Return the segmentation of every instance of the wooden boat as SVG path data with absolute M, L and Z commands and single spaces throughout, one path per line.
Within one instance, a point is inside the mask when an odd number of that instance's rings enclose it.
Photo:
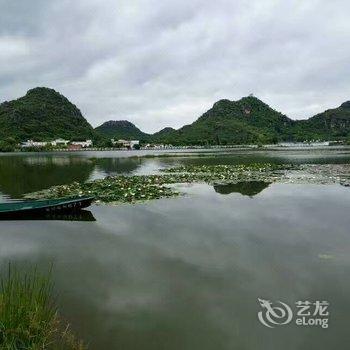
M 23 216 L 28 217 L 46 214 L 61 213 L 65 213 L 74 212 L 90 206 L 95 198 L 93 197 L 69 197 L 71 198 L 66 198 L 42 200 L 33 200 L 4 203 L 0 203 L 0 218 L 17 217 Z

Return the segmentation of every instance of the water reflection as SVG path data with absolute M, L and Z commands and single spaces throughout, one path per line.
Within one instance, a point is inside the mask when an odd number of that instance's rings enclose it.
M 111 176 L 119 174 L 128 173 L 132 173 L 136 171 L 142 164 L 142 159 L 133 157 L 134 158 L 94 158 L 94 162 L 96 165 L 96 169 L 105 176 Z
M 346 349 L 348 345 L 348 326 L 350 281 L 349 229 L 350 192 L 342 186 L 292 185 L 271 185 L 254 199 L 244 196 L 222 196 L 205 184 L 196 186 L 196 195 L 156 201 L 138 205 L 106 206 L 94 206 L 90 208 L 99 220 L 93 223 L 77 222 L 2 222 L 0 233 L 0 266 L 6 267 L 8 262 L 37 265 L 44 270 L 54 261 L 53 276 L 61 314 L 77 334 L 88 342 L 91 350 L 109 349 L 138 350 L 227 350 L 236 349 L 257 350 L 278 349 L 291 350 L 330 349 Z M 326 330 L 288 325 L 270 330 L 258 323 L 257 314 L 260 309 L 257 298 L 280 300 L 292 305 L 298 300 L 328 300 L 331 304 L 331 327 Z M 333 257 L 329 259 L 319 258 L 326 255 Z
M 0 155 L 0 195 L 11 198 L 21 198 L 23 194 L 48 188 L 55 185 L 67 184 L 76 181 L 82 182 L 119 174 L 145 174 L 156 173 L 162 168 L 183 165 L 205 165 L 263 163 L 269 162 L 276 163 L 346 163 L 350 161 L 349 151 L 345 149 L 340 151 L 329 149 L 328 150 L 278 151 L 234 151 L 214 154 L 181 152 L 174 154 L 167 152 L 165 157 L 159 157 L 159 152 L 92 152 L 70 153 L 48 153 Z M 236 190 L 233 186 L 231 191 L 249 195 L 249 190 Z M 218 187 L 218 192 L 223 193 L 231 190 Z M 259 187 L 257 186 L 251 195 L 255 195 Z
M 269 187 L 270 183 L 265 182 L 261 181 L 249 181 L 245 182 L 241 182 L 233 184 L 217 184 L 213 185 L 215 192 L 225 195 L 233 193 L 239 193 L 245 196 L 253 197 L 254 196 L 258 194 L 268 187 Z
M 36 156 L 26 156 L 0 157 L 0 191 L 4 194 L 13 198 L 21 198 L 26 193 L 48 188 L 52 186 L 70 183 L 76 181 L 84 181 L 88 180 L 90 175 L 94 168 L 94 163 L 90 160 L 85 158 L 48 156 L 34 155 Z
M 67 213 L 51 212 L 47 213 L 45 212 L 35 213 L 20 215 L 13 215 L 9 214 L 7 215 L 1 214 L 0 221 L 11 221 L 15 220 L 34 221 L 79 221 L 92 222 L 96 221 L 96 220 L 91 211 L 85 210 L 78 210 Z
M 68 184 L 75 181 L 82 182 L 119 174 L 124 174 L 137 173 L 139 168 L 142 167 L 143 161 L 141 158 L 90 158 L 67 154 L 61 155 L 34 154 L 32 155 L 0 156 L 0 195 L 3 194 L 7 200 L 10 198 L 22 198 L 24 194 L 41 190 L 57 185 Z

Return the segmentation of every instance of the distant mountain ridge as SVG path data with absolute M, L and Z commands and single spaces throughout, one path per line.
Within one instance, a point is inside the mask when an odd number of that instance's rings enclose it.
M 280 139 L 290 138 L 291 131 L 289 129 L 293 123 L 291 119 L 272 109 L 267 105 L 255 97 L 249 96 L 238 101 L 222 100 L 215 103 L 212 108 L 205 113 L 193 123 L 185 126 L 177 130 L 169 127 L 163 129 L 151 135 L 146 134 L 129 122 L 123 121 L 108 122 L 95 129 L 100 132 L 105 136 L 114 137 L 140 137 L 152 142 L 170 143 L 175 145 L 180 144 L 217 144 L 267 142 L 274 142 Z
M 275 143 L 281 141 L 331 140 L 350 140 L 350 101 L 343 102 L 339 107 L 327 110 L 306 120 L 293 120 L 251 95 L 235 101 L 224 99 L 218 101 L 206 112 L 195 121 L 176 130 L 169 127 L 163 129 L 153 134 L 146 133 L 127 120 L 109 121 L 94 129 L 83 116 L 79 109 L 66 98 L 55 90 L 43 87 L 30 89 L 26 95 L 18 99 L 0 104 L 0 141 L 10 137 L 19 142 L 27 139 L 44 140 L 51 140 L 59 137 L 69 139 L 85 139 L 89 138 L 96 140 L 96 144 L 106 145 L 111 138 L 131 140 L 135 139 L 143 142 L 162 143 L 177 145 L 197 145 L 267 143 Z
M 275 110 L 265 103 L 254 96 L 248 96 L 235 101 L 224 99 L 218 101 L 206 112 L 191 124 L 184 126 L 177 130 L 170 128 L 165 128 L 151 135 L 143 134 L 148 136 L 148 141 L 178 145 L 199 145 L 230 144 L 265 143 L 274 143 L 282 141 L 330 140 L 339 139 L 350 139 L 350 101 L 344 102 L 340 107 L 328 110 L 306 120 L 292 120 L 285 115 Z M 137 137 L 137 133 L 132 133 L 133 138 Z M 143 132 L 134 126 L 138 133 Z M 112 131 L 117 132 L 117 128 Z

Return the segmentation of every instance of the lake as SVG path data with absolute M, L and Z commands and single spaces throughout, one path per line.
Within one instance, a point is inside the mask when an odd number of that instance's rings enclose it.
M 0 262 L 4 269 L 10 260 L 20 267 L 36 266 L 45 271 L 52 263 L 55 289 L 62 317 L 72 325 L 72 329 L 94 349 L 150 350 L 167 349 L 171 350 L 288 349 L 340 349 L 348 347 L 348 335 L 350 276 L 350 189 L 339 185 L 315 185 L 244 183 L 237 185 L 215 187 L 204 184 L 178 185 L 184 196 L 131 205 L 107 206 L 91 206 L 90 211 L 96 221 L 0 221 Z M 159 152 L 103 152 L 15 154 L 0 155 L 0 195 L 3 202 L 18 199 L 26 193 L 74 181 L 83 181 L 119 174 L 150 174 L 171 166 L 195 164 L 235 164 L 256 162 L 334 164 L 350 163 L 350 150 L 345 149 L 283 150 L 278 151 L 256 150 L 218 152 L 178 153 L 174 156 L 168 152 L 162 158 Z M 258 298 L 287 304 L 295 312 L 297 301 L 329 301 L 329 327 L 299 326 L 294 323 L 267 328 L 258 321 L 258 312 L 262 310 Z

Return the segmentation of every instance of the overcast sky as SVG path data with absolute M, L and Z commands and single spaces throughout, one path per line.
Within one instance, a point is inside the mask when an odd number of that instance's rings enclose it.
M 107 120 L 128 119 L 145 131 L 152 132 L 167 126 L 178 127 L 192 122 L 221 98 L 235 100 L 252 93 L 280 111 L 295 119 L 305 118 L 350 99 L 350 2 L 346 0 L 246 0 L 153 0 L 0 0 L 0 101 L 21 97 L 28 89 L 38 86 L 51 87 L 62 93 L 80 108 L 89 122 L 96 126 Z

